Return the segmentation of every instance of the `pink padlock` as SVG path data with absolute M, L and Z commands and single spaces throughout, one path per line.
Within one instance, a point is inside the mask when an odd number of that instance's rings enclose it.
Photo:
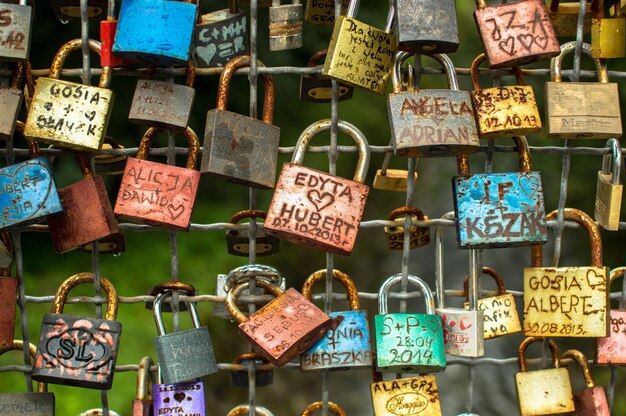
M 596 362 L 602 364 L 626 364 L 626 301 L 625 296 L 620 297 L 619 309 L 615 310 L 610 310 L 609 321 L 610 325 L 608 337 L 597 338 Z M 612 270 L 610 274 L 610 285 L 615 280 L 625 275 L 626 267 L 619 267 Z
M 577 350 L 571 349 L 562 354 L 561 359 L 570 358 L 580 365 L 585 380 L 586 388 L 574 395 L 575 411 L 571 414 L 574 416 L 611 416 L 608 404 L 604 390 L 601 386 L 596 386 L 593 376 L 589 367 L 588 361 L 584 354 Z

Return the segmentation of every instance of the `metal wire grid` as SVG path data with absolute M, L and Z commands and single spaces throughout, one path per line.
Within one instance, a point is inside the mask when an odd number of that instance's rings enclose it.
M 562 158 L 562 169 L 557 221 L 549 221 L 547 226 L 557 228 L 553 264 L 557 265 L 560 257 L 562 232 L 565 227 L 579 227 L 574 223 L 565 222 L 563 216 L 566 200 L 572 154 L 603 155 L 610 151 L 604 148 L 573 147 L 567 139 L 563 147 L 529 147 L 532 153 L 560 154 Z M 256 118 L 257 102 L 257 78 L 259 74 L 318 74 L 319 69 L 307 67 L 257 67 L 257 49 L 258 9 L 257 0 L 250 0 L 250 45 L 251 65 L 249 69 L 236 71 L 248 75 L 250 87 L 250 115 Z M 44 226 L 32 226 L 27 229 L 12 232 L 18 289 L 18 305 L 20 310 L 22 339 L 29 345 L 27 303 L 52 303 L 54 296 L 30 296 L 25 293 L 24 284 L 21 232 L 46 230 Z M 356 146 L 337 146 L 338 104 L 339 89 L 337 81 L 332 80 L 330 145 L 309 147 L 310 152 L 327 153 L 329 160 L 329 172 L 335 175 L 337 157 L 340 152 L 356 152 Z M 517 357 L 500 359 L 487 357 L 478 358 L 448 357 L 447 364 L 467 366 L 466 411 L 471 412 L 473 405 L 475 366 L 486 365 L 504 366 L 517 363 Z M 91 69 L 88 42 L 89 22 L 87 12 L 87 0 L 80 0 L 82 49 L 83 65 L 81 69 L 62 70 L 64 75 L 81 75 L 84 84 L 90 84 L 91 76 L 99 74 L 100 69 Z M 255 263 L 256 221 L 239 225 L 227 223 L 192 224 L 191 231 L 201 232 L 231 230 L 248 230 L 250 245 L 249 263 Z M 416 292 L 408 292 L 408 282 L 410 251 L 410 233 L 405 233 L 401 269 L 403 278 L 400 293 L 391 293 L 391 297 L 400 299 L 400 312 L 406 311 L 407 300 L 421 296 Z M 102 316 L 101 304 L 106 300 L 100 296 L 100 271 L 98 245 L 92 244 L 92 268 L 94 275 L 94 297 L 71 297 L 66 303 L 95 303 L 97 318 Z M 580 0 L 576 50 L 574 56 L 574 69 L 563 73 L 574 81 L 582 77 L 589 78 L 595 77 L 595 71 L 580 71 L 584 12 L 588 0 Z M 255 368 L 270 369 L 270 365 L 219 363 L 219 370 L 248 370 L 249 386 L 248 402 L 251 416 L 256 414 Z M 326 254 L 325 295 L 314 295 L 314 299 L 324 298 L 324 310 L 329 313 L 332 309 L 332 300 L 345 298 L 345 294 L 333 294 L 333 278 L 334 259 L 332 254 Z M 173 133 L 169 131 L 167 148 L 151 149 L 151 154 L 167 154 L 167 163 L 173 164 L 176 155 L 187 153 L 188 149 L 175 147 Z M 494 152 L 515 152 L 515 147 L 497 146 L 491 141 L 480 150 L 487 154 L 484 171 L 491 172 Z M 30 376 L 30 353 L 24 349 L 24 366 L 13 365 L 0 367 L 0 372 L 17 371 L 25 373 L 28 391 L 32 391 Z M 175 282 L 178 278 L 178 250 L 176 232 L 170 234 L 171 267 L 170 279 Z M 329 372 L 322 372 L 321 398 L 323 402 L 322 414 L 327 416 L 330 397 Z M 413 222 L 407 216 L 403 229 L 410 229 L 411 225 L 452 227 L 455 221 L 437 219 Z M 224 297 L 203 294 L 196 296 L 180 296 L 180 301 L 201 302 L 224 302 Z M 5 152 L 8 163 L 13 163 L 16 155 L 28 155 L 27 149 L 13 149 L 12 142 L 8 140 Z M 153 300 L 153 296 L 120 296 L 120 304 L 140 303 Z M 370 220 L 361 222 L 360 228 L 376 228 L 395 225 L 392 221 Z M 247 296 L 240 299 L 248 302 L 249 313 L 254 313 L 257 302 L 267 300 L 269 296 Z M 611 365 L 611 377 L 608 389 L 609 401 L 612 407 L 616 380 L 616 367 Z M 151 226 L 123 223 L 119 228 L 135 231 L 156 231 Z M 419 57 L 416 61 L 416 74 L 442 73 L 441 68 L 421 68 Z M 178 324 L 178 293 L 173 296 L 173 326 L 176 331 Z M 532 69 L 523 71 L 526 76 L 549 76 L 549 69 Z M 132 155 L 136 154 L 137 148 L 127 148 L 123 150 L 107 150 L 100 153 Z M 257 194 L 254 188 L 249 189 L 249 209 L 257 209 Z M 217 75 L 221 73 L 221 68 L 197 69 L 197 75 Z M 406 205 L 412 205 L 414 194 L 413 182 L 409 181 L 406 196 Z M 101 391 L 102 410 L 105 416 L 109 414 L 107 391 Z M 470 261 L 474 274 L 480 269 L 480 251 Z M 116 372 L 137 371 L 138 365 L 121 365 L 116 366 Z M 391 146 L 370 146 L 372 152 L 381 153 L 392 152 Z M 184 69 L 169 69 L 166 73 L 172 83 L 174 75 L 184 75 Z M 411 178 L 416 168 L 416 159 L 408 159 L 408 174 Z M 377 299 L 377 293 L 358 292 L 361 299 Z M 116 70 L 116 75 L 138 75 L 139 71 Z M 496 85 L 500 76 L 508 71 L 490 71 Z M 461 290 L 445 290 L 447 296 L 464 296 Z M 626 78 L 626 72 L 610 71 L 610 76 L 616 78 Z M 342 0 L 335 0 L 335 17 L 339 16 Z M 58 149 L 41 149 L 44 154 L 57 154 L 63 151 Z M 457 75 L 469 75 L 469 68 L 456 68 Z M 34 70 L 34 76 L 46 76 L 48 69 Z M 280 153 L 292 153 L 295 147 L 280 147 Z M 109 15 L 113 16 L 114 0 L 109 0 Z M 289 369 L 299 369 L 299 364 L 291 363 L 284 366 Z M 250 278 L 250 292 L 254 294 L 255 280 Z M 509 290 L 515 297 L 521 297 L 523 292 Z M 621 298 L 623 294 L 613 293 L 611 298 Z M 619 230 L 626 230 L 626 223 L 622 222 Z M 528 362 L 536 362 L 542 359 L 532 359 Z M 622 293 L 626 293 L 626 280 Z M 478 294 L 478 286 L 473 291 Z

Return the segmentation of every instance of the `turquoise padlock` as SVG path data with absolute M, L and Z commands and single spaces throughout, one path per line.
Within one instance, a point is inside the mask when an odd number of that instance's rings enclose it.
M 430 373 L 444 371 L 446 367 L 446 361 L 444 349 L 443 326 L 441 317 L 435 315 L 435 304 L 432 292 L 426 283 L 421 279 L 412 275 L 408 275 L 408 282 L 416 286 L 422 293 L 426 306 L 426 314 L 410 314 L 404 313 L 388 314 L 388 293 L 390 288 L 402 281 L 402 274 L 396 274 L 387 279 L 381 286 L 379 290 L 379 314 L 375 316 L 376 364 L 377 371 L 386 371 L 400 373 Z
M 197 5 L 193 3 L 165 0 L 123 0 L 121 5 L 116 33 L 112 50 L 118 56 L 135 61 L 140 61 L 163 66 L 178 64 L 187 65 L 189 58 L 197 11 Z

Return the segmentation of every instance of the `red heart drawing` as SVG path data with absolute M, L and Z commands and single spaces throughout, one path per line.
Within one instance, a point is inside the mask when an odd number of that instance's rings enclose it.
M 466 325 L 465 322 L 469 321 L 471 319 L 467 317 L 462 317 L 460 320 L 460 329 L 463 331 L 472 327 L 472 325 L 471 323 Z

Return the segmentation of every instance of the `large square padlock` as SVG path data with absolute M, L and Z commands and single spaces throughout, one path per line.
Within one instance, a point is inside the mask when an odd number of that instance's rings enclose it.
M 403 378 L 385 381 L 383 380 L 376 380 L 370 386 L 372 402 L 375 416 L 419 415 L 422 416 L 441 416 L 442 414 L 439 397 L 439 392 L 436 381 L 435 375 L 429 374 L 423 374 L 409 378 Z
M 396 23 L 399 50 L 430 55 L 455 52 L 458 48 L 459 44 L 457 17 L 455 0 L 399 0 L 395 2 L 394 19 Z

